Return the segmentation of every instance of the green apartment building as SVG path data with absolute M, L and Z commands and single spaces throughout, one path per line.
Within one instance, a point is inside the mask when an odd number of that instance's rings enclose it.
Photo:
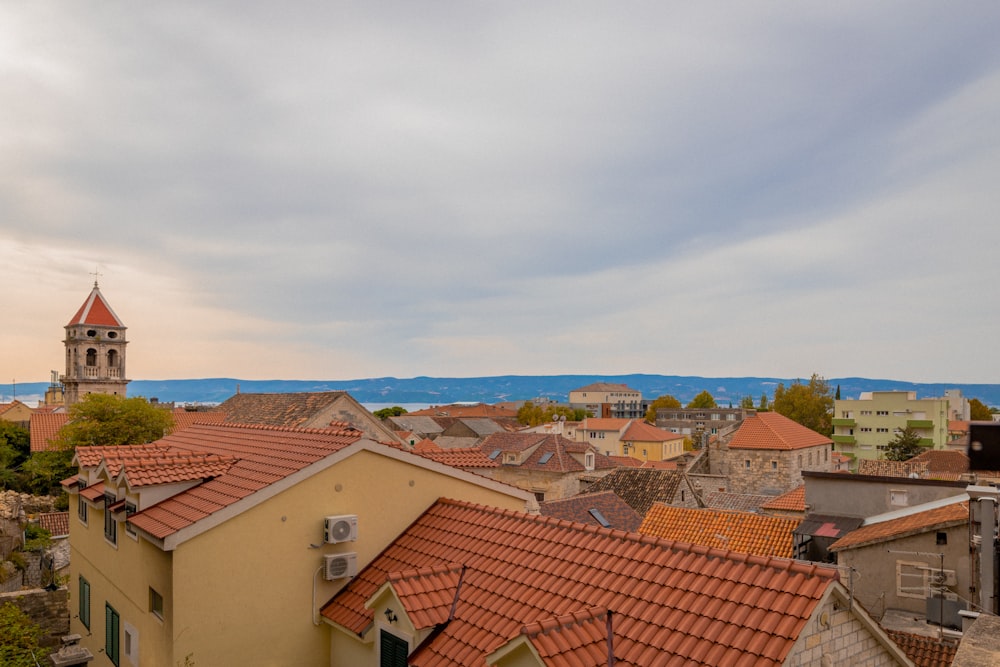
M 884 457 L 889 442 L 895 438 L 898 432 L 909 426 L 921 435 L 923 445 L 929 448 L 944 449 L 948 443 L 949 398 L 930 398 L 918 399 L 913 391 L 876 391 L 862 393 L 859 399 L 835 400 L 832 437 L 836 450 L 856 459 L 876 459 Z

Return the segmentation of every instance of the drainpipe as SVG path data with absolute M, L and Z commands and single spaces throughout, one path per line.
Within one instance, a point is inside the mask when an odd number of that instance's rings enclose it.
M 981 546 L 979 555 L 981 572 L 980 605 L 981 609 L 991 614 L 996 613 L 995 600 L 995 589 L 996 585 L 994 568 L 996 544 L 995 509 L 996 499 L 992 497 L 980 497 L 979 501 L 980 507 L 980 522 Z

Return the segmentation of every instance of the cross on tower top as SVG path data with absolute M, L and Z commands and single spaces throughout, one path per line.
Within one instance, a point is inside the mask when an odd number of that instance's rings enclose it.
M 95 279 L 94 282 L 94 288 L 98 287 L 98 277 L 102 276 L 104 274 L 99 273 L 97 269 L 97 267 L 95 267 L 95 271 L 91 272 L 90 271 L 90 275 L 93 275 Z

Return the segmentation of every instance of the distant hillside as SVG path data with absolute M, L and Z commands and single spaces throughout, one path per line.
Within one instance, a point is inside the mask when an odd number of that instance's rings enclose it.
M 709 391 L 720 405 L 737 404 L 748 394 L 757 403 L 762 393 L 772 396 L 777 383 L 792 384 L 796 379 L 747 377 L 721 378 L 633 374 L 613 376 L 590 375 L 506 376 L 468 378 L 442 378 L 422 377 L 402 379 L 389 377 L 349 380 L 309 381 L 289 380 L 255 381 L 224 378 L 174 380 L 133 380 L 128 387 L 129 396 L 140 395 L 166 402 L 219 403 L 238 392 L 273 393 L 344 390 L 361 403 L 440 404 L 469 401 L 491 403 L 544 397 L 563 402 L 567 400 L 569 391 L 594 382 L 622 383 L 640 391 L 648 399 L 669 393 L 685 403 L 704 390 Z M 842 398 L 855 398 L 863 391 L 886 390 L 916 391 L 919 397 L 943 397 L 945 389 L 960 389 L 965 397 L 978 399 L 990 406 L 1000 406 L 1000 384 L 924 383 L 862 378 L 833 378 L 828 380 L 834 390 L 839 384 Z M 17 397 L 27 401 L 43 396 L 48 383 L 19 383 L 16 387 Z M 0 401 L 9 401 L 13 393 L 11 385 L 2 385 L 0 389 Z

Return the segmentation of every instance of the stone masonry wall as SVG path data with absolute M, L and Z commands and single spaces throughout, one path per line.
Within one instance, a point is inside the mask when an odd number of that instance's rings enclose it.
M 841 608 L 829 601 L 816 611 L 803 630 L 796 644 L 786 659 L 784 664 L 802 667 L 833 667 L 841 665 L 876 667 L 901 664 L 879 639 L 868 630 L 855 615 L 845 608 Z
M 43 589 L 36 589 L 20 591 L 12 593 L 0 593 L 0 607 L 11 601 L 16 605 L 37 624 L 43 628 L 44 634 L 40 641 L 41 646 L 56 647 L 60 645 L 60 639 L 69 633 L 70 625 L 70 616 L 68 608 L 68 590 L 64 586 L 54 591 L 47 591 Z

